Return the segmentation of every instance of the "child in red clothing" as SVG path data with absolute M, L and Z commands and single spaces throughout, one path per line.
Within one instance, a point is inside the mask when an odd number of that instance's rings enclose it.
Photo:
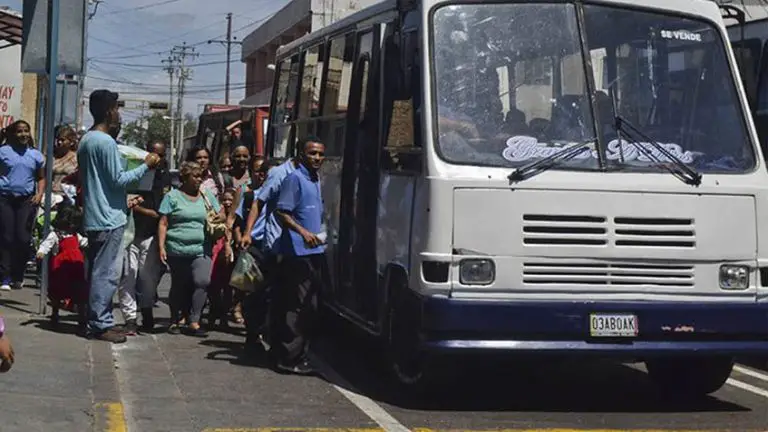
M 87 313 L 88 287 L 86 281 L 84 258 L 81 248 L 87 247 L 87 238 L 80 235 L 78 231 L 81 225 L 82 213 L 77 207 L 70 205 L 64 207 L 58 211 L 56 218 L 52 223 L 53 228 L 45 240 L 41 243 L 37 253 L 39 260 L 49 254 L 48 296 L 53 310 L 51 318 L 54 325 L 58 324 L 60 309 L 71 311 L 77 310 L 79 327 L 82 330 L 86 324 Z
M 229 286 L 229 282 L 234 266 L 234 256 L 232 246 L 232 233 L 231 226 L 225 237 L 219 239 L 213 247 L 213 262 L 211 280 L 209 287 L 210 310 L 209 311 L 209 326 L 214 327 L 217 320 L 220 327 L 228 327 L 228 319 L 227 315 L 232 305 L 233 299 L 233 289 Z M 234 201 L 235 191 L 231 188 L 225 190 L 220 196 L 220 202 L 228 218 L 234 214 Z

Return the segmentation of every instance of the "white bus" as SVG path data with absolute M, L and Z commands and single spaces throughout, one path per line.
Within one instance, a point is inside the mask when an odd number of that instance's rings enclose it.
M 278 49 L 267 148 L 272 157 L 291 156 L 298 136 L 316 135 L 326 144 L 328 159 L 322 171 L 332 281 L 322 298 L 333 311 L 385 341 L 392 369 L 403 383 L 417 385 L 430 377 L 432 360 L 450 352 L 601 356 L 645 363 L 652 379 L 669 388 L 702 395 L 719 389 L 730 374 L 735 355 L 768 353 L 768 235 L 764 232 L 768 218 L 768 177 L 724 25 L 716 4 L 705 0 L 496 1 L 388 0 Z

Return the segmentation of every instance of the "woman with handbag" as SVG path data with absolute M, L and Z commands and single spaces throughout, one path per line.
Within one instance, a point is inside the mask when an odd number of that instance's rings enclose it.
M 200 188 L 203 180 L 203 168 L 195 162 L 184 162 L 180 168 L 181 186 L 167 193 L 161 202 L 158 212 L 161 216 L 158 228 L 158 239 L 160 259 L 170 266 L 172 283 L 169 299 L 171 311 L 171 324 L 168 330 L 170 334 L 177 334 L 183 331 L 191 336 L 204 337 L 208 335 L 200 325 L 201 315 L 207 299 L 207 289 L 211 281 L 212 248 L 216 241 L 227 234 L 226 216 L 222 214 L 219 203 L 214 195 Z

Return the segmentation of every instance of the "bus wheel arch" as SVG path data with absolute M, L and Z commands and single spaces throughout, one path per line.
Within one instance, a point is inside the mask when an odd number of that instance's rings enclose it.
M 734 359 L 729 357 L 677 357 L 650 359 L 645 361 L 649 376 L 654 383 L 665 390 L 694 397 L 707 395 L 718 390 L 724 385 L 731 374 L 734 364 Z
M 382 332 L 389 372 L 398 384 L 412 389 L 421 388 L 426 388 L 427 379 L 431 374 L 427 373 L 429 356 L 421 349 L 420 330 L 420 309 L 412 299 L 416 298 L 409 292 L 408 274 L 403 266 L 396 264 L 390 264 L 387 268 L 384 279 L 385 294 Z

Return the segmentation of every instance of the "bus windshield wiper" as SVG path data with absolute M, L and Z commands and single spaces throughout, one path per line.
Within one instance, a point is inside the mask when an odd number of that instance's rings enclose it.
M 507 178 L 512 182 L 517 182 L 525 180 L 549 169 L 559 164 L 567 161 L 589 150 L 589 145 L 596 141 L 587 141 L 582 143 L 567 147 L 551 155 L 536 161 L 532 162 L 514 170 Z
M 699 186 L 701 183 L 702 175 L 689 166 L 665 148 L 661 144 L 647 136 L 627 120 L 616 113 L 614 115 L 614 126 L 617 132 L 623 132 L 628 140 L 638 151 L 685 183 L 694 186 Z M 654 149 L 665 156 L 675 166 L 671 166 L 662 160 L 652 151 L 645 146 L 646 143 L 651 145 Z M 644 142 L 642 143 L 632 135 L 638 135 Z M 623 145 L 622 144 L 620 138 L 619 145 Z

